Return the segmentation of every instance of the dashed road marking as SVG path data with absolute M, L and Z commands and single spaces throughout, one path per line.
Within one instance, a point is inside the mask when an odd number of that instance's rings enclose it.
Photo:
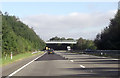
M 80 67 L 85 68 L 85 66 L 81 65 L 80 66 Z
M 69 61 L 73 62 L 75 61 L 71 60 Z

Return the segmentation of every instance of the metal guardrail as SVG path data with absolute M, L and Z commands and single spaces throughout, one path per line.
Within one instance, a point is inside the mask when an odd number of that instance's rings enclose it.
M 82 54 L 89 54 L 103 56 L 108 56 L 118 58 L 120 58 L 120 50 L 74 50 L 70 52 L 76 52 Z

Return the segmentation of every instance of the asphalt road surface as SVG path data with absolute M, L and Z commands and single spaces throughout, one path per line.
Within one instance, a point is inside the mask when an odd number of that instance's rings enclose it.
M 91 78 L 95 77 L 96 78 L 100 77 L 109 78 L 120 78 L 119 74 L 120 74 L 119 62 L 120 64 L 119 60 L 111 58 L 102 57 L 90 55 L 80 54 L 64 52 L 55 52 L 55 54 L 47 54 L 47 53 L 45 54 L 41 57 L 37 59 L 25 67 L 20 70 L 20 71 L 13 74 L 12 76 L 29 76 L 33 77 L 37 76 L 35 77 L 44 76 L 61 76 L 66 78 L 68 77 L 75 78 L 73 77 L 77 78 L 76 77 L 80 78 L 84 77 Z

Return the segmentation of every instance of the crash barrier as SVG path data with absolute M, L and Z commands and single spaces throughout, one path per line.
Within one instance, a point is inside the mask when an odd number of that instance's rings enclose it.
M 71 52 L 76 52 L 82 54 L 89 54 L 103 56 L 108 56 L 116 58 L 120 58 L 120 50 L 71 50 Z

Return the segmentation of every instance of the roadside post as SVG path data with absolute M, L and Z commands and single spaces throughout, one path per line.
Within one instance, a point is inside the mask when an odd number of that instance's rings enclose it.
M 12 59 L 12 51 L 11 53 L 11 61 Z
M 5 61 L 7 58 L 7 53 L 5 56 Z

